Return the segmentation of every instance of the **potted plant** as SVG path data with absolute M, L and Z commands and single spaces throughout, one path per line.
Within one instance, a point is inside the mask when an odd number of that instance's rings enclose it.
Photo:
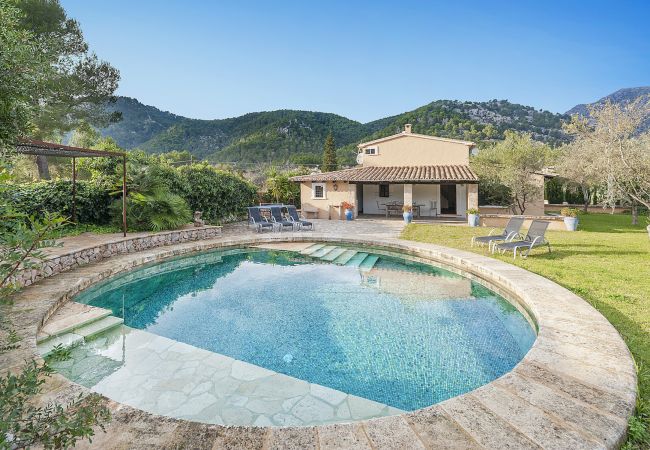
M 345 210 L 345 216 L 347 221 L 349 221 L 353 220 L 353 213 L 354 205 L 348 202 L 343 201 L 341 205 L 341 208 Z
M 468 210 L 467 208 L 467 213 L 468 223 L 470 227 L 475 227 L 479 226 L 480 218 L 479 213 L 479 209 L 475 208 L 469 208 Z
M 403 208 L 403 217 L 406 224 L 407 224 L 411 223 L 413 217 L 412 210 L 412 206 L 410 205 L 404 205 Z
M 565 227 L 569 231 L 575 231 L 577 228 L 579 220 L 578 217 L 579 211 L 578 209 L 565 207 L 561 209 L 561 214 L 564 218 Z

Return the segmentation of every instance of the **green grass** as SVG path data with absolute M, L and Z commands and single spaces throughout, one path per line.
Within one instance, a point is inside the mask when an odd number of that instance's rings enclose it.
M 518 258 L 513 262 L 512 253 L 505 256 L 489 254 L 487 247 L 470 247 L 471 236 L 487 234 L 487 229 L 452 226 L 421 224 L 412 224 L 403 229 L 402 238 L 416 241 L 433 243 L 488 255 L 511 263 L 552 280 L 567 288 L 586 300 L 602 313 L 616 328 L 623 337 L 634 357 L 638 368 L 639 382 L 639 397 L 637 403 L 637 413 L 630 423 L 629 438 L 625 448 L 632 449 L 650 448 L 650 240 L 645 228 L 647 221 L 640 217 L 641 225 L 632 226 L 630 215 L 587 214 L 580 217 L 580 226 L 578 232 L 556 231 L 547 232 L 554 251 L 549 254 L 543 249 L 537 249 L 526 259 Z

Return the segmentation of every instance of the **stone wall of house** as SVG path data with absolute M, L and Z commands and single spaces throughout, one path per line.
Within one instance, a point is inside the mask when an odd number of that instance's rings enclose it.
M 31 269 L 18 272 L 10 282 L 14 283 L 20 287 L 28 286 L 41 279 L 81 266 L 120 254 L 132 253 L 152 248 L 192 241 L 214 238 L 221 235 L 221 226 L 205 226 L 196 228 L 168 231 L 142 236 L 126 237 L 92 247 L 54 256 L 46 260 L 40 269 Z

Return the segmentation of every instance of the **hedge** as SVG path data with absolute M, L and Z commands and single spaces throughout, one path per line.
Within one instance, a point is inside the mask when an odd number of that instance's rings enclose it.
M 161 185 L 186 200 L 192 211 L 203 210 L 203 218 L 211 223 L 237 220 L 245 215 L 246 207 L 256 203 L 257 189 L 255 185 L 236 174 L 217 169 L 205 163 L 200 163 L 176 168 L 170 168 Z M 14 185 L 9 188 L 7 195 L 17 211 L 37 216 L 45 212 L 58 212 L 65 216 L 70 217 L 72 213 L 72 182 L 67 180 L 56 180 Z M 111 220 L 111 202 L 120 198 L 109 194 L 115 189 L 90 181 L 78 180 L 77 185 L 77 223 L 101 225 L 109 224 Z M 158 170 L 151 170 L 150 176 L 157 177 L 161 175 Z
M 203 211 L 203 218 L 211 222 L 232 221 L 245 215 L 246 207 L 256 204 L 257 194 L 257 189 L 255 185 L 234 173 L 216 169 L 208 164 L 202 163 L 182 166 L 177 169 L 180 176 L 171 186 L 172 192 L 179 194 L 185 199 L 193 210 Z
M 11 185 L 7 190 L 8 199 L 14 206 L 17 211 L 30 215 L 38 216 L 45 212 L 57 212 L 67 217 L 72 217 L 72 182 L 68 180 L 57 180 L 53 181 L 44 181 L 27 184 Z M 109 205 L 113 199 L 109 194 L 110 190 L 93 182 L 79 180 L 76 187 L 76 208 L 77 222 L 86 224 L 107 225 L 110 220 Z

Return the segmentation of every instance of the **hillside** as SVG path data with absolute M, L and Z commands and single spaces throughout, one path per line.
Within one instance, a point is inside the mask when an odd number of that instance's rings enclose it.
M 187 119 L 159 109 L 155 107 L 142 104 L 138 100 L 127 97 L 117 97 L 116 102 L 108 106 L 107 110 L 112 111 L 118 111 L 122 113 L 122 119 L 119 123 L 112 124 L 100 131 L 103 136 L 110 136 L 123 148 L 132 148 L 137 147 L 175 124 Z
M 310 154 L 319 155 L 328 132 L 332 132 L 336 142 L 345 144 L 359 140 L 368 132 L 362 124 L 334 114 L 303 111 L 281 110 L 280 111 L 251 113 L 239 117 L 212 121 L 187 119 L 174 125 L 141 145 L 142 149 L 152 152 L 166 151 L 170 149 L 187 149 L 197 156 L 218 162 L 261 162 L 284 161 L 301 154 Z
M 400 132 L 405 123 L 413 123 L 413 132 L 483 142 L 502 138 L 506 129 L 530 132 L 538 140 L 551 143 L 561 142 L 566 138 L 561 129 L 561 121 L 567 117 L 502 100 L 494 100 L 487 102 L 465 102 L 445 100 L 436 101 L 412 111 L 363 124 L 335 114 L 316 112 L 288 110 L 250 113 L 239 117 L 217 120 L 188 119 L 141 104 L 135 99 L 120 97 L 112 108 L 122 112 L 123 120 L 100 131 L 103 135 L 113 137 L 120 146 L 127 148 L 137 147 L 152 153 L 176 150 L 188 150 L 196 156 L 213 161 L 245 163 L 290 161 L 308 163 L 318 162 L 326 135 L 331 131 L 339 148 L 339 154 L 348 162 L 353 163 L 356 143 Z
M 627 104 L 636 100 L 641 97 L 646 97 L 645 102 L 649 105 L 647 117 L 639 131 L 646 131 L 650 130 L 650 86 L 645 87 L 627 88 L 621 89 L 600 99 L 593 103 L 589 104 L 581 104 L 577 105 L 565 113 L 569 115 L 577 114 L 588 118 L 589 113 L 588 106 L 603 104 L 608 101 L 619 104 Z

